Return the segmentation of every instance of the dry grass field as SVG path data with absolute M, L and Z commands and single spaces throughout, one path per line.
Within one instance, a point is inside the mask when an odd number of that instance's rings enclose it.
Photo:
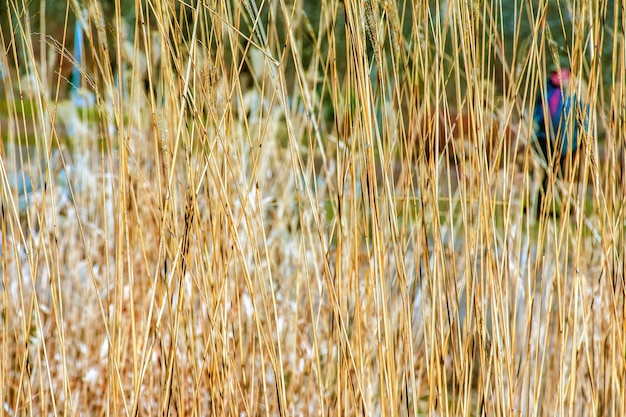
M 0 102 L 1 281 L 0 292 L 0 416 L 120 415 L 263 416 L 626 416 L 626 188 L 624 160 L 626 137 L 626 18 L 623 0 L 432 1 L 350 0 L 139 1 L 69 0 L 65 2 L 7 0 L 1 9 Z M 589 105 L 589 125 L 581 127 L 582 150 L 569 156 L 567 172 L 554 173 L 554 164 L 539 157 L 533 144 L 533 109 L 550 71 L 566 67 L 572 70 L 568 88 Z M 544 172 L 548 172 L 547 209 L 535 217 L 536 195 Z

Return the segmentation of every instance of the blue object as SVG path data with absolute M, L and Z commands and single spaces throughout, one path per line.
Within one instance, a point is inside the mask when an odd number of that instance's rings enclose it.
M 92 108 L 95 102 L 95 98 L 93 94 L 80 88 L 82 79 L 81 68 L 84 64 L 85 59 L 84 46 L 84 27 L 81 20 L 77 17 L 75 24 L 74 43 L 74 50 L 73 52 L 76 63 L 73 67 L 72 73 L 71 90 L 71 98 L 74 105 L 79 109 Z
M 81 80 L 81 76 L 79 66 L 82 65 L 83 59 L 83 29 L 79 19 L 77 18 L 75 23 L 74 44 L 74 56 L 76 63 L 73 68 L 72 75 L 72 96 L 73 98 L 77 96 L 78 88 L 80 88 Z
M 578 131 L 579 127 L 575 120 L 573 121 L 572 138 L 568 138 L 568 125 L 570 117 L 576 118 L 575 109 L 575 105 L 582 109 L 584 105 L 574 96 L 564 96 L 566 92 L 565 87 L 561 85 L 561 81 L 567 84 L 569 77 L 569 70 L 563 69 L 560 75 L 554 71 L 550 76 L 547 83 L 547 87 L 545 95 L 541 93 L 538 94 L 533 117 L 535 124 L 535 129 L 536 139 L 541 148 L 544 158 L 549 162 L 548 158 L 553 156 L 552 153 L 558 150 L 557 160 L 568 153 L 576 151 L 580 145 L 578 137 Z M 548 108 L 550 120 L 546 121 L 544 115 L 544 96 L 547 100 Z M 585 115 L 585 128 L 587 125 L 587 118 Z M 556 148 L 560 143 L 560 149 Z
M 580 125 L 575 118 L 577 109 L 585 112 L 583 123 L 586 130 L 588 123 L 588 111 L 576 95 L 567 95 L 566 87 L 570 74 L 569 69 L 563 69 L 559 72 L 552 72 L 548 79 L 545 93 L 539 92 L 537 98 L 533 115 L 535 139 L 540 149 L 542 156 L 550 169 L 553 160 L 558 168 L 562 168 L 563 163 L 567 160 L 568 154 L 576 152 L 580 146 L 579 133 Z M 541 211 L 542 200 L 545 195 L 548 183 L 548 176 L 546 173 L 541 185 L 537 208 L 537 218 Z M 550 119 L 546 120 L 544 110 L 544 99 L 547 100 L 547 107 Z

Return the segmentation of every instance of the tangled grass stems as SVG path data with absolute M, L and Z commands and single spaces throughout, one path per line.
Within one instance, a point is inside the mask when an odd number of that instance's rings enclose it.
M 624 213 L 624 109 L 626 97 L 623 9 L 596 1 L 485 2 L 433 1 L 423 3 L 372 1 L 160 3 L 99 1 L 58 3 L 9 0 L 0 28 L 2 44 L 0 112 L 2 207 L 0 398 L 7 415 L 37 414 L 288 415 L 624 415 Z M 569 155 L 563 173 L 538 156 L 533 139 L 533 109 L 552 69 L 571 68 L 568 90 L 585 99 L 591 116 L 578 153 Z M 548 178 L 546 210 L 536 219 L 532 211 L 544 171 Z M 84 54 L 77 54 L 75 31 L 83 31 Z M 69 82 L 74 67 L 82 80 Z

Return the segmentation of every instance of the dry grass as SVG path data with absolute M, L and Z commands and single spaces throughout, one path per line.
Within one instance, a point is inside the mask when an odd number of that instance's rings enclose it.
M 624 8 L 598 1 L 552 3 L 452 1 L 445 3 L 323 0 L 304 9 L 301 1 L 202 2 L 196 9 L 182 2 L 138 1 L 136 19 L 94 0 L 85 9 L 71 0 L 57 30 L 48 31 L 45 11 L 20 0 L 7 1 L 8 21 L 2 28 L 3 107 L 1 117 L 2 280 L 0 322 L 0 397 L 5 415 L 208 415 L 621 416 L 626 414 L 626 369 L 624 112 L 626 105 Z M 532 106 L 551 66 L 570 66 L 574 77 L 569 87 L 588 99 L 592 115 L 582 151 L 573 158 L 575 177 L 552 176 L 548 194 L 562 215 L 533 218 L 541 165 L 530 144 Z M 71 68 L 79 64 L 72 51 L 75 17 L 84 13 L 85 49 L 79 93 L 94 101 L 91 109 L 78 108 L 67 92 Z M 606 60 L 589 45 L 612 45 L 612 59 Z M 515 21 L 504 21 L 503 8 L 516 7 Z M 566 31 L 565 44 L 553 40 Z

